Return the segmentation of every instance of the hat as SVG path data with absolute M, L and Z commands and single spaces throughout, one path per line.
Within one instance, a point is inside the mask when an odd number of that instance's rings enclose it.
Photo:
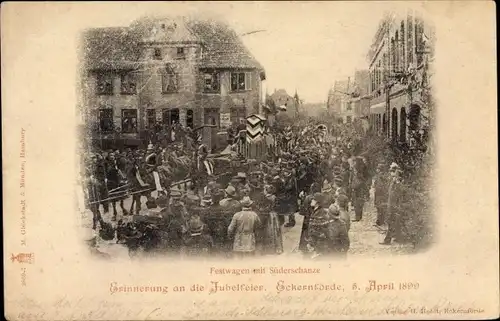
M 147 198 L 147 200 L 146 205 L 147 209 L 151 209 L 156 208 L 158 204 L 156 202 L 155 198 L 151 196 Z
M 236 190 L 233 186 L 229 185 L 225 190 L 225 193 L 230 196 L 235 196 L 236 192 Z
M 189 221 L 188 224 L 189 229 L 192 235 L 193 234 L 197 234 L 202 232 L 203 230 L 203 223 L 198 215 L 193 215 Z
M 149 151 L 154 149 L 154 148 L 153 144 L 149 144 L 147 147 L 148 152 Z
M 249 198 L 251 197 L 245 196 L 244 196 L 242 200 L 240 202 L 243 207 L 250 207 L 253 203 L 253 201 Z
M 191 204 L 200 204 L 200 197 L 199 197 L 196 195 L 187 194 L 185 198 L 186 203 Z
M 314 200 L 319 203 L 322 204 L 324 200 L 324 195 L 320 193 L 314 193 L 313 197 L 313 201 Z
M 394 162 L 390 165 L 390 169 L 392 170 L 394 169 L 398 169 L 400 168 L 398 164 Z
M 340 215 L 340 211 L 337 205 L 333 204 L 331 205 L 330 205 L 328 209 L 328 213 L 333 216 L 338 216 Z
M 237 178 L 246 179 L 247 177 L 246 173 L 242 172 L 238 172 L 236 176 L 234 177 Z
M 168 198 L 164 195 L 160 195 L 156 200 L 156 205 L 160 208 L 166 208 L 168 205 Z
M 202 199 L 201 201 L 201 205 L 204 206 L 209 206 L 213 204 L 213 202 L 212 198 L 210 194 L 205 194 Z
M 171 190 L 169 196 L 174 199 L 180 199 L 182 197 L 182 193 L 179 191 L 175 190 Z

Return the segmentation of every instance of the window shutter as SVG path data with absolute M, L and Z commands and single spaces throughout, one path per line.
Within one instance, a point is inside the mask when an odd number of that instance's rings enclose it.
M 252 76 L 251 72 L 246 72 L 245 75 L 245 90 L 250 90 L 251 88 L 251 74 Z

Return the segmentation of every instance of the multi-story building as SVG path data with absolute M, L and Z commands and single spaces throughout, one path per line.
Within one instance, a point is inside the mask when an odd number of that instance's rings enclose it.
M 369 90 L 371 95 L 370 108 L 370 123 L 373 129 L 388 136 L 394 141 L 407 142 L 410 134 L 419 130 L 422 110 L 425 104 L 421 100 L 422 81 L 428 78 L 429 63 L 432 61 L 434 44 L 434 29 L 429 25 L 416 13 L 409 11 L 402 15 L 388 13 L 380 23 L 367 57 L 369 62 L 370 82 Z
M 345 95 L 347 95 L 349 80 L 336 80 L 333 87 L 329 90 L 327 102 L 327 110 L 330 116 L 335 118 L 339 122 L 344 122 L 343 116 L 347 116 L 342 112 L 348 109 L 345 103 L 346 99 L 349 98 Z
M 327 103 L 327 107 L 330 114 L 337 118 L 341 122 L 346 123 L 350 123 L 357 119 L 368 117 L 369 111 L 369 97 L 367 96 L 369 92 L 369 72 L 366 70 L 357 70 L 356 69 L 353 82 L 350 77 L 344 81 L 336 81 L 332 89 L 330 89 Z
M 136 21 L 127 27 L 90 29 L 83 33 L 82 46 L 83 51 L 81 73 L 82 103 L 87 124 L 92 125 L 93 140 L 119 139 L 130 145 L 139 141 L 147 132 L 177 123 L 193 128 L 208 124 L 220 128 L 228 127 L 250 114 L 259 112 L 262 99 L 261 83 L 265 80 L 264 70 L 244 45 L 238 35 L 223 22 L 165 18 L 144 18 Z

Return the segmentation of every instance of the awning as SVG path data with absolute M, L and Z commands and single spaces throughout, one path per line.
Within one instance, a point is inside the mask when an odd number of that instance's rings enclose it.
M 383 102 L 370 106 L 370 112 L 371 114 L 375 114 L 384 113 L 386 108 L 386 103 L 384 102 Z

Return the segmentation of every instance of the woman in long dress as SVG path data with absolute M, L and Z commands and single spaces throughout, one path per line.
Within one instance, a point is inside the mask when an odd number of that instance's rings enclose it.
M 264 245 L 263 250 L 264 254 L 279 254 L 283 253 L 283 242 L 281 225 L 279 221 L 278 215 L 276 211 L 276 195 L 274 195 L 272 186 L 266 184 L 263 191 L 264 195 L 263 202 L 262 213 L 267 214 L 267 219 L 265 224 L 264 237 Z

